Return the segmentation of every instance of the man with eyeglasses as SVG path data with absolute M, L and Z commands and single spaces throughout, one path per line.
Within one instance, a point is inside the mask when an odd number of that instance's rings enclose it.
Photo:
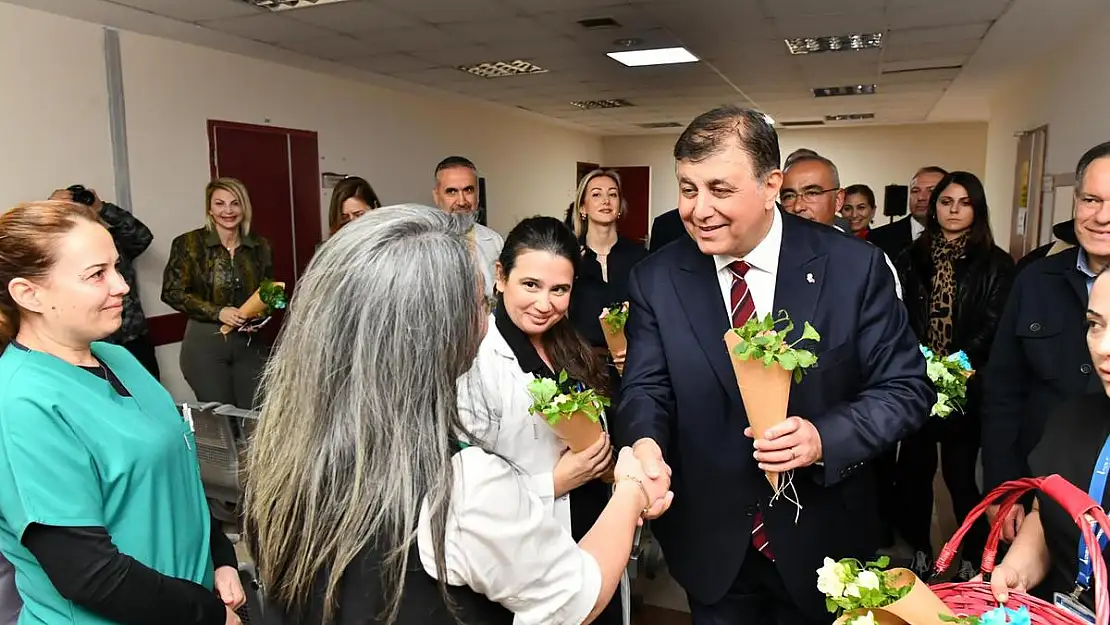
M 1087 326 L 1085 315 L 1094 278 L 1110 265 L 1110 141 L 1091 148 L 1078 160 L 1073 211 L 1075 239 L 1079 245 L 1030 263 L 1015 280 L 1002 315 L 983 376 L 982 447 L 984 493 L 1003 482 L 1031 475 L 1028 456 L 1040 441 L 1052 413 L 1064 402 L 1082 395 L 1104 392 L 1086 344 Z M 1024 518 L 1024 510 L 1016 506 L 1003 525 L 1003 539 L 1012 540 Z M 992 518 L 997 512 L 997 505 L 987 509 Z
M 848 230 L 836 222 L 838 213 L 844 203 L 845 195 L 840 183 L 838 170 L 832 161 L 822 156 L 805 154 L 792 158 L 784 171 L 783 184 L 779 195 L 781 205 L 785 211 L 812 221 L 824 224 L 848 234 Z M 897 297 L 902 300 L 902 289 L 897 273 L 889 256 L 884 254 L 887 264 L 894 276 Z

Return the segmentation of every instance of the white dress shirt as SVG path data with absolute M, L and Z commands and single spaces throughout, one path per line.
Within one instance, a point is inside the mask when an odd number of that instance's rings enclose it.
M 724 305 L 730 321 L 732 313 L 731 294 L 733 274 L 729 267 L 732 262 L 743 260 L 751 266 L 744 278 L 752 296 L 757 315 L 760 319 L 773 311 L 774 305 L 777 275 L 783 231 L 782 218 L 779 210 L 775 209 L 771 226 L 767 234 L 760 243 L 743 258 L 729 256 L 713 255 Z
M 485 282 L 484 286 L 486 297 L 492 297 L 495 281 L 495 265 L 504 245 L 504 241 L 500 234 L 493 230 L 480 224 L 474 224 L 477 257 Z
M 514 623 L 525 625 L 576 625 L 584 621 L 593 608 L 601 589 L 601 572 L 595 559 L 576 544 L 569 530 L 551 516 L 545 506 L 507 462 L 476 447 L 468 447 L 453 456 L 454 482 L 446 525 L 444 552 L 446 569 L 445 582 L 453 586 L 466 586 L 507 608 L 515 615 Z M 438 578 L 430 513 L 425 500 L 420 512 L 417 538 L 421 564 L 428 575 Z
M 911 215 L 906 218 L 910 220 L 911 237 L 911 241 L 916 241 L 921 235 L 924 231 L 924 226 L 916 219 Z
M 526 386 L 535 378 L 532 374 L 523 372 L 514 353 L 496 326 L 495 317 L 490 315 L 488 328 L 472 368 L 458 381 L 458 405 L 460 418 L 467 430 L 490 450 L 511 461 L 524 472 L 526 481 L 551 515 L 569 532 L 571 527 L 569 494 L 555 499 L 554 492 L 553 470 L 566 446 L 542 418 L 530 412 L 532 400 Z

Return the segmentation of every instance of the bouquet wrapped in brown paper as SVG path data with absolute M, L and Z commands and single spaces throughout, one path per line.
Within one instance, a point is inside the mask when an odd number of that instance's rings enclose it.
M 530 411 L 543 417 L 561 440 L 566 443 L 572 452 L 580 452 L 597 442 L 603 431 L 601 417 L 604 410 L 610 404 L 609 399 L 580 384 L 572 385 L 568 380 L 567 372 L 563 369 L 556 380 L 545 378 L 536 378 L 529 383 L 527 389 L 533 401 Z
M 910 570 L 902 568 L 884 570 L 890 559 L 883 557 L 865 564 L 849 558 L 835 562 L 829 558 L 824 558 L 824 564 L 818 571 L 817 589 L 824 593 L 827 610 L 837 616 L 836 623 L 842 625 L 941 625 L 955 620 L 952 611 L 927 585 Z
M 603 309 L 599 319 L 610 354 L 615 355 L 627 350 L 627 341 L 624 333 L 624 329 L 628 316 L 628 301 Z M 615 365 L 618 372 L 623 374 L 623 363 Z
M 795 327 L 785 310 L 776 318 L 769 314 L 762 319 L 754 316 L 741 327 L 730 329 L 724 336 L 747 417 L 756 439 L 762 439 L 768 429 L 786 420 L 792 374 L 796 381 L 800 381 L 804 370 L 815 365 L 818 359 L 812 352 L 794 347 L 801 341 L 820 341 L 820 334 L 806 321 L 802 334 L 794 343 L 788 343 L 786 337 Z M 767 479 L 775 490 L 779 492 L 779 474 L 767 473 Z
M 276 282 L 268 280 L 264 280 L 259 287 L 243 305 L 239 307 L 240 315 L 248 322 L 255 319 L 264 318 L 272 315 L 274 310 L 286 308 L 287 302 L 284 282 Z M 223 324 L 220 329 L 221 334 L 226 335 L 235 330 L 231 325 Z

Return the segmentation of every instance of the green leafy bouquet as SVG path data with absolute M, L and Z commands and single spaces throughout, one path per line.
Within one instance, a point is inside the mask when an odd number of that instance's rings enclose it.
M 628 302 L 623 302 L 604 309 L 601 320 L 606 326 L 609 334 L 615 334 L 623 331 L 628 318 Z
M 568 373 L 563 369 L 556 380 L 548 378 L 537 378 L 528 383 L 527 389 L 533 401 L 530 411 L 543 416 L 550 425 L 555 425 L 560 419 L 568 419 L 577 413 L 583 414 L 595 423 L 599 421 L 601 413 L 610 405 L 610 400 L 591 389 L 573 385 L 568 382 Z
M 782 310 L 777 318 L 768 313 L 762 320 L 754 316 L 742 326 L 731 330 L 739 339 L 732 351 L 733 356 L 740 360 L 761 360 L 765 367 L 777 362 L 784 370 L 793 372 L 794 380 L 800 382 L 806 369 L 817 364 L 817 356 L 809 350 L 797 348 L 798 343 L 808 340 L 816 342 L 820 341 L 820 335 L 808 321 L 804 323 L 802 335 L 792 343 L 787 342 L 786 337 L 796 327 L 786 311 Z
M 937 391 L 937 399 L 929 415 L 940 418 L 947 418 L 954 412 L 963 412 L 966 405 L 967 380 L 975 373 L 967 356 L 962 350 L 943 358 L 922 344 L 920 350 L 926 359 L 928 376 Z
M 889 557 L 883 556 L 872 562 L 862 563 L 857 559 L 846 558 L 837 562 L 828 557 L 824 558 L 823 566 L 817 570 L 817 589 L 825 594 L 826 607 L 829 612 L 839 616 L 849 611 L 873 609 L 885 607 L 907 595 L 913 586 L 892 584 L 885 569 L 889 564 Z M 860 614 L 853 618 L 854 622 L 865 615 Z
M 239 313 L 246 321 L 238 330 L 248 332 L 258 331 L 266 322 L 275 310 L 286 308 L 288 302 L 285 290 L 285 283 L 268 280 L 263 280 L 259 287 L 243 305 L 239 307 Z M 220 332 L 226 335 L 236 329 L 229 325 L 225 324 L 220 327 Z

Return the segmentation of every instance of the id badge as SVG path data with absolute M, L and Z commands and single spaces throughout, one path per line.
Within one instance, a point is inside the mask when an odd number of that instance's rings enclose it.
M 1091 625 L 1095 625 L 1095 614 L 1075 598 L 1068 594 L 1055 592 L 1053 596 L 1053 602 L 1056 607 L 1063 609 L 1078 617 L 1085 622 Z

